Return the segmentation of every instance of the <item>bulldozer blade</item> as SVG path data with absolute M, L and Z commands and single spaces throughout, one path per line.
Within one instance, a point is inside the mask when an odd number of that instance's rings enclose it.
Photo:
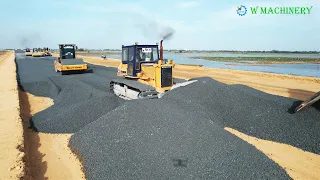
M 172 90 L 179 87 L 186 86 L 195 82 L 197 82 L 197 80 L 192 80 L 190 81 L 183 82 L 179 83 L 176 83 L 175 86 L 174 84 L 170 90 Z
M 320 100 L 320 91 L 318 92 L 310 98 L 301 103 L 298 107 L 295 108 L 295 112 L 297 112 L 307 108 L 308 107 L 312 106 L 313 104 Z

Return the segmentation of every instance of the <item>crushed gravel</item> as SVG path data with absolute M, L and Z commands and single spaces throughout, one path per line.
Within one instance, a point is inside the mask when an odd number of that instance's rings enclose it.
M 205 77 L 203 78 L 198 78 L 198 81 L 187 86 L 175 89 L 162 97 L 180 104 L 188 105 L 189 109 L 196 108 L 200 109 L 206 113 L 210 117 L 212 121 L 224 127 L 230 127 L 238 130 L 246 134 L 260 138 L 274 141 L 289 144 L 307 151 L 320 154 L 320 113 L 317 105 L 294 114 L 290 113 L 291 108 L 295 107 L 302 101 L 268 94 L 243 85 L 227 85 L 214 80 L 210 78 Z
M 168 100 L 161 99 L 159 100 L 135 100 L 126 102 L 107 114 L 83 128 L 71 137 L 70 144 L 73 150 L 79 154 L 82 159 L 87 179 L 162 179 L 290 179 L 287 175 L 281 168 L 252 146 L 226 131 L 208 118 L 199 113 L 197 108 L 186 111 L 184 106 Z
M 19 85 L 24 90 L 34 95 L 54 98 L 54 105 L 32 117 L 31 127 L 37 131 L 51 133 L 75 133 L 70 140 L 70 146 L 80 157 L 84 165 L 87 179 L 291 179 L 280 167 L 255 148 L 237 137 L 224 130 L 223 127 L 230 127 L 249 135 L 261 138 L 288 144 L 316 153 L 320 153 L 320 122 L 318 106 L 292 115 L 287 111 L 298 104 L 297 100 L 270 95 L 242 85 L 227 85 L 206 77 L 196 78 L 198 81 L 187 86 L 175 89 L 164 95 L 162 99 L 154 100 L 139 100 L 125 101 L 110 93 L 109 88 L 110 80 L 116 78 L 116 69 L 88 64 L 94 69 L 94 73 L 63 76 L 54 72 L 53 63 L 54 57 L 37 58 L 18 55 L 16 59 L 17 64 Z

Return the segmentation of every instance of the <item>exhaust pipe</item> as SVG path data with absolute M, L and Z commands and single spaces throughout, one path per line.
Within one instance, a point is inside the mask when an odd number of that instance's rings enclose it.
M 163 40 L 161 40 L 160 43 L 160 60 L 163 60 L 163 48 L 162 44 Z

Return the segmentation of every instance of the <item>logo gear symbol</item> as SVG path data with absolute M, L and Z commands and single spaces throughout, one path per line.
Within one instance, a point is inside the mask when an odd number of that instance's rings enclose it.
M 247 12 L 247 8 L 243 5 L 241 5 L 237 10 L 237 14 L 240 16 L 244 16 Z

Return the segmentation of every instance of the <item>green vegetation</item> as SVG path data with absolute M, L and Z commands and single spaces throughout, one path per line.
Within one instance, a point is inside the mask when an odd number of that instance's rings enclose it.
M 191 59 L 199 59 L 215 61 L 226 62 L 233 62 L 250 61 L 254 61 L 258 63 L 279 63 L 298 62 L 305 63 L 309 63 L 314 62 L 312 63 L 319 62 L 320 62 L 320 58 L 300 58 L 282 57 L 210 57 L 201 56 L 197 57 L 188 57 Z

